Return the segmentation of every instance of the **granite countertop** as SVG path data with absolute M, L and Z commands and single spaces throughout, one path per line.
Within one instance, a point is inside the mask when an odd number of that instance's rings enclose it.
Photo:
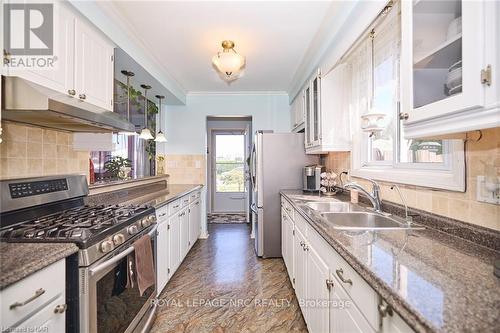
M 197 184 L 168 184 L 164 182 L 158 182 L 150 184 L 136 186 L 124 189 L 120 189 L 115 191 L 97 194 L 87 197 L 86 202 L 89 204 L 98 204 L 102 202 L 105 202 L 109 204 L 118 204 L 122 205 L 135 204 L 145 204 L 158 208 L 183 196 L 191 192 L 202 188 L 203 185 Z
M 168 184 L 167 188 L 161 191 L 155 191 L 147 192 L 146 188 L 142 196 L 124 202 L 124 204 L 143 204 L 150 205 L 156 208 L 162 207 L 166 204 L 175 200 L 189 193 L 202 188 L 202 185 L 194 184 Z
M 59 260 L 78 252 L 78 247 L 72 243 L 12 243 L 0 242 L 0 290 L 4 289 L 16 282 L 23 279 L 31 274 L 40 270 Z
M 280 192 L 289 199 L 294 207 L 308 222 L 373 288 L 416 332 L 497 332 L 500 325 L 500 279 L 493 275 L 493 265 L 495 258 L 500 258 L 500 253 L 494 250 L 431 228 L 427 224 L 425 230 L 405 230 L 373 231 L 356 233 L 334 229 L 331 223 L 319 216 L 317 212 L 304 205 L 304 200 L 335 200 L 348 201 L 348 197 L 343 195 L 331 199 L 321 198 L 317 196 L 304 195 L 302 191 L 286 190 Z

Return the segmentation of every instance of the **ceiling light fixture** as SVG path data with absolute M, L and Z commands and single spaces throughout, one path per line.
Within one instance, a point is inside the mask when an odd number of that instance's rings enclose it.
M 156 138 L 153 140 L 156 142 L 167 142 L 167 140 L 164 134 L 161 130 L 162 122 L 162 99 L 166 97 L 161 95 L 159 95 L 154 96 L 158 99 L 159 109 L 159 130 L 157 134 L 156 133 Z
M 372 29 L 369 36 L 371 40 L 371 99 L 368 113 L 361 115 L 361 121 L 362 119 L 361 127 L 364 132 L 370 133 L 369 137 L 371 137 L 383 130 L 385 126 L 384 121 L 386 114 L 379 111 L 374 104 L 375 96 L 375 74 L 374 51 L 374 41 L 375 33 L 374 29 Z
M 147 91 L 152 87 L 143 83 L 141 86 L 145 91 L 144 97 L 145 101 L 144 112 L 144 120 L 145 122 L 144 127 L 141 131 L 139 138 L 142 139 L 146 140 L 150 140 L 154 139 L 149 128 L 147 126 L 147 118 L 148 106 Z
M 237 53 L 234 48 L 236 44 L 232 41 L 228 40 L 224 40 L 221 44 L 223 48 L 223 52 L 219 52 L 212 58 L 212 62 L 216 69 L 222 74 L 224 79 L 229 82 L 234 80 L 238 78 L 241 70 L 245 65 L 246 62 L 245 57 Z

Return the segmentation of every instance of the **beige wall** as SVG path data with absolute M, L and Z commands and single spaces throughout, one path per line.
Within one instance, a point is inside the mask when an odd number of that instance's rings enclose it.
M 179 155 L 167 154 L 165 157 L 166 172 L 169 176 L 169 184 L 205 184 L 206 182 L 205 178 L 206 162 L 205 155 Z
M 484 167 L 482 162 L 495 166 L 500 175 L 500 127 L 492 129 L 483 130 L 483 138 L 478 142 L 468 142 L 466 154 L 467 158 L 467 189 L 466 193 L 430 189 L 421 187 L 405 185 L 401 187 L 409 206 L 475 224 L 494 229 L 500 230 L 500 206 L 476 201 L 476 177 L 484 174 Z M 340 173 L 341 171 L 350 169 L 350 152 L 335 152 L 328 155 L 325 162 L 327 169 Z M 390 183 L 380 182 L 382 190 L 382 199 L 393 202 L 400 203 L 400 199 L 396 191 L 390 190 Z M 370 185 L 364 184 L 361 179 L 357 181 L 368 189 Z
M 72 150 L 73 135 L 68 132 L 58 131 L 6 122 L 2 122 L 3 133 L 2 134 L 2 142 L 0 145 L 0 179 L 30 177 L 35 177 L 60 174 L 76 173 L 85 174 L 88 179 L 89 171 L 89 152 L 85 151 L 76 151 Z

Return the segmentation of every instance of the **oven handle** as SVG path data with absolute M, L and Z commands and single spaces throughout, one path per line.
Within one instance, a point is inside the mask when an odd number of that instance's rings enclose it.
M 130 254 L 134 251 L 134 249 L 131 245 L 129 248 L 123 251 L 117 255 L 106 261 L 89 270 L 90 275 L 92 276 L 106 268 L 114 264 Z M 156 233 L 156 227 L 155 227 L 147 234 L 150 236 L 154 236 Z

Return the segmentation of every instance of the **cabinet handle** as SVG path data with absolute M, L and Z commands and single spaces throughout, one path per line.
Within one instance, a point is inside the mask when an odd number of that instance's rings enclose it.
M 345 279 L 343 275 L 343 269 L 341 268 L 336 270 L 336 273 L 339 278 L 343 283 L 347 283 L 351 285 L 352 287 L 353 283 L 351 279 Z
M 301 248 L 302 246 L 303 248 L 305 244 L 302 240 L 300 243 Z
M 305 244 L 304 245 L 304 251 L 309 251 L 309 246 Z
M 387 315 L 392 316 L 393 316 L 393 310 L 391 306 L 387 304 L 382 304 L 382 303 L 378 305 L 378 310 L 382 318 L 386 317 Z
M 67 308 L 67 305 L 65 304 L 61 304 L 63 305 L 57 305 L 54 310 L 54 313 L 59 314 L 61 314 L 65 312 Z
M 408 120 L 409 118 L 409 114 L 407 113 L 400 113 L 399 115 L 399 119 L 402 120 Z
M 45 293 L 45 291 L 43 288 L 39 288 L 41 289 L 36 290 L 34 295 L 22 302 L 16 302 L 10 305 L 9 309 L 12 310 L 18 307 L 21 307 L 33 301 Z
M 326 285 L 328 290 L 331 290 L 332 287 L 334 287 L 334 283 L 333 279 L 326 279 Z
M 84 94 L 80 94 L 79 97 L 81 100 L 85 100 L 86 99 L 86 95 Z
M 174 206 L 172 207 L 174 208 L 178 208 L 180 206 L 178 205 Z
M 163 213 L 158 215 L 160 216 L 158 217 L 162 217 L 166 215 L 166 213 Z
M 76 91 L 74 89 L 70 89 L 69 91 L 68 89 L 68 94 L 72 96 L 75 96 L 76 95 Z

